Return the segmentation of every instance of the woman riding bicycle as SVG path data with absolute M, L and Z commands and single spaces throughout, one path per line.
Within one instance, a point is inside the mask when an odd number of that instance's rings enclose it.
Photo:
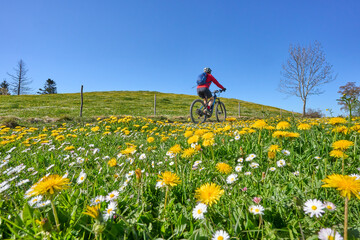
M 211 69 L 206 67 L 205 69 L 204 67 L 204 71 L 206 74 L 206 83 L 202 85 L 198 85 L 197 88 L 197 93 L 200 98 L 204 99 L 204 101 L 205 105 L 207 101 L 209 98 L 209 101 L 207 107 L 207 111 L 210 112 L 214 99 L 210 90 L 209 89 L 210 86 L 213 81 L 220 89 L 221 87 L 222 91 L 223 91 L 227 90 L 211 75 L 212 70 Z

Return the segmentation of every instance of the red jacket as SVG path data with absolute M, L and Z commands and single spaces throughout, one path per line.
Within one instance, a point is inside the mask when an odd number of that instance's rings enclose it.
M 219 88 L 224 89 L 224 88 L 212 75 L 208 73 L 207 75 L 206 84 L 200 85 L 196 87 L 198 88 L 202 88 L 204 87 L 209 88 L 212 82 L 214 82 Z

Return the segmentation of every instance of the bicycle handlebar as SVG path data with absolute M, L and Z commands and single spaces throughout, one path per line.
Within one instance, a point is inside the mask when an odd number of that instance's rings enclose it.
M 216 90 L 213 92 L 214 94 L 218 93 L 225 92 L 225 88 L 224 90 Z

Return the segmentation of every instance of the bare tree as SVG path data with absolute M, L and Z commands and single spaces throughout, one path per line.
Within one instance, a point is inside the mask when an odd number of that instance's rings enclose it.
M 302 115 L 305 116 L 306 112 L 306 107 L 307 101 L 310 95 L 319 95 L 323 93 L 320 87 L 325 84 L 337 79 L 333 75 L 333 66 L 326 62 L 325 54 L 320 43 L 316 41 L 307 47 L 296 45 L 297 46 L 290 45 L 289 50 L 289 57 L 286 63 L 282 65 L 282 69 L 281 74 L 283 78 L 281 78 L 279 86 L 279 91 L 289 95 L 294 95 L 301 98 L 303 102 L 303 111 Z
M 21 58 L 20 61 L 18 63 L 16 68 L 14 68 L 15 74 L 11 74 L 7 73 L 11 78 L 12 80 L 11 84 L 10 82 L 11 89 L 14 93 L 18 95 L 23 94 L 29 93 L 31 90 L 32 89 L 27 86 L 33 82 L 26 76 L 26 75 L 28 71 L 24 62 Z

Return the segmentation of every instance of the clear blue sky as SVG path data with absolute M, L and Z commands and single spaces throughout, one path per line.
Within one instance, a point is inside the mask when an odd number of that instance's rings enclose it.
M 59 93 L 72 93 L 80 91 L 80 86 L 84 84 L 84 91 L 151 90 L 170 93 L 196 94 L 194 86 L 197 77 L 204 67 L 212 67 L 214 76 L 229 90 L 223 96 L 277 107 L 298 112 L 302 112 L 302 101 L 296 97 L 287 97 L 277 91 L 280 78 L 281 67 L 288 57 L 289 44 L 301 44 L 306 45 L 317 40 L 322 44 L 328 61 L 338 75 L 337 80 L 324 86 L 325 94 L 309 97 L 308 108 L 319 109 L 325 113 L 325 109 L 330 108 L 337 114 L 341 113 L 337 104 L 339 86 L 344 85 L 348 82 L 360 82 L 360 0 L 304 0 L 300 1 L 238 0 L 195 0 L 145 0 L 103 1 L 85 0 L 81 1 L 59 0 L 50 1 L 40 0 L 0 1 L 0 80 L 9 79 L 7 72 L 11 73 L 19 60 L 23 59 L 29 69 L 28 75 L 33 81 L 31 86 L 35 92 L 50 78 L 56 81 Z

